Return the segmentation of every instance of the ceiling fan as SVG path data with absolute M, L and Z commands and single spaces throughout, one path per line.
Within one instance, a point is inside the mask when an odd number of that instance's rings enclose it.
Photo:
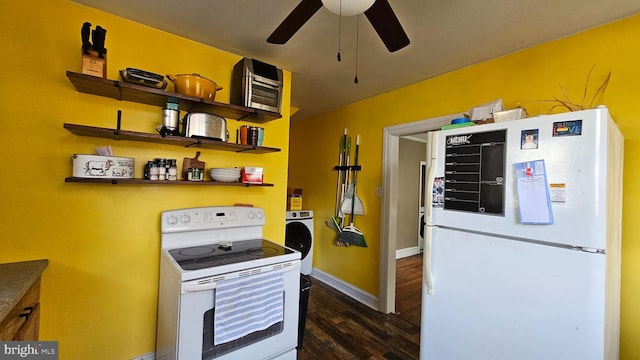
M 330 11 L 336 14 L 344 16 L 355 15 L 363 12 L 389 51 L 394 52 L 407 46 L 410 42 L 400 23 L 387 0 L 302 0 L 268 38 L 266 42 L 276 44 L 285 44 L 323 5 Z

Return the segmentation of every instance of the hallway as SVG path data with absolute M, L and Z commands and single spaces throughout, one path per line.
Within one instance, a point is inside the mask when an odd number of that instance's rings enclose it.
M 417 326 L 420 326 L 421 316 L 422 280 L 422 254 L 418 254 L 396 260 L 396 310 L 395 312 L 397 316 L 410 322 Z

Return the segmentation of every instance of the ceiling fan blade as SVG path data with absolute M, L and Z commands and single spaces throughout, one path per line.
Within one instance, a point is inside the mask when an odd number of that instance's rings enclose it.
M 372 6 L 367 11 L 366 9 L 365 14 L 371 24 L 389 51 L 394 52 L 403 48 L 409 45 L 410 41 L 387 0 L 376 0 Z
M 294 9 L 282 22 L 270 36 L 267 40 L 268 43 L 279 44 L 284 44 L 323 6 L 321 0 L 302 0 Z

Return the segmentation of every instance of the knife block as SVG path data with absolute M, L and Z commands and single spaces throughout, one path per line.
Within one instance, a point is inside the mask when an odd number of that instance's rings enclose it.
M 88 50 L 89 54 L 84 54 L 82 51 L 82 74 L 92 75 L 98 77 L 106 78 L 106 65 L 107 59 L 105 54 L 103 58 L 99 57 L 97 52 L 93 50 Z

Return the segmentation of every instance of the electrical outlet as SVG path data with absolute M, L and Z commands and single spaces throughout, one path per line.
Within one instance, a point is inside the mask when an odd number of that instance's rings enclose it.
M 147 353 L 143 355 L 138 356 L 130 360 L 155 360 L 155 353 L 151 352 L 152 353 Z

